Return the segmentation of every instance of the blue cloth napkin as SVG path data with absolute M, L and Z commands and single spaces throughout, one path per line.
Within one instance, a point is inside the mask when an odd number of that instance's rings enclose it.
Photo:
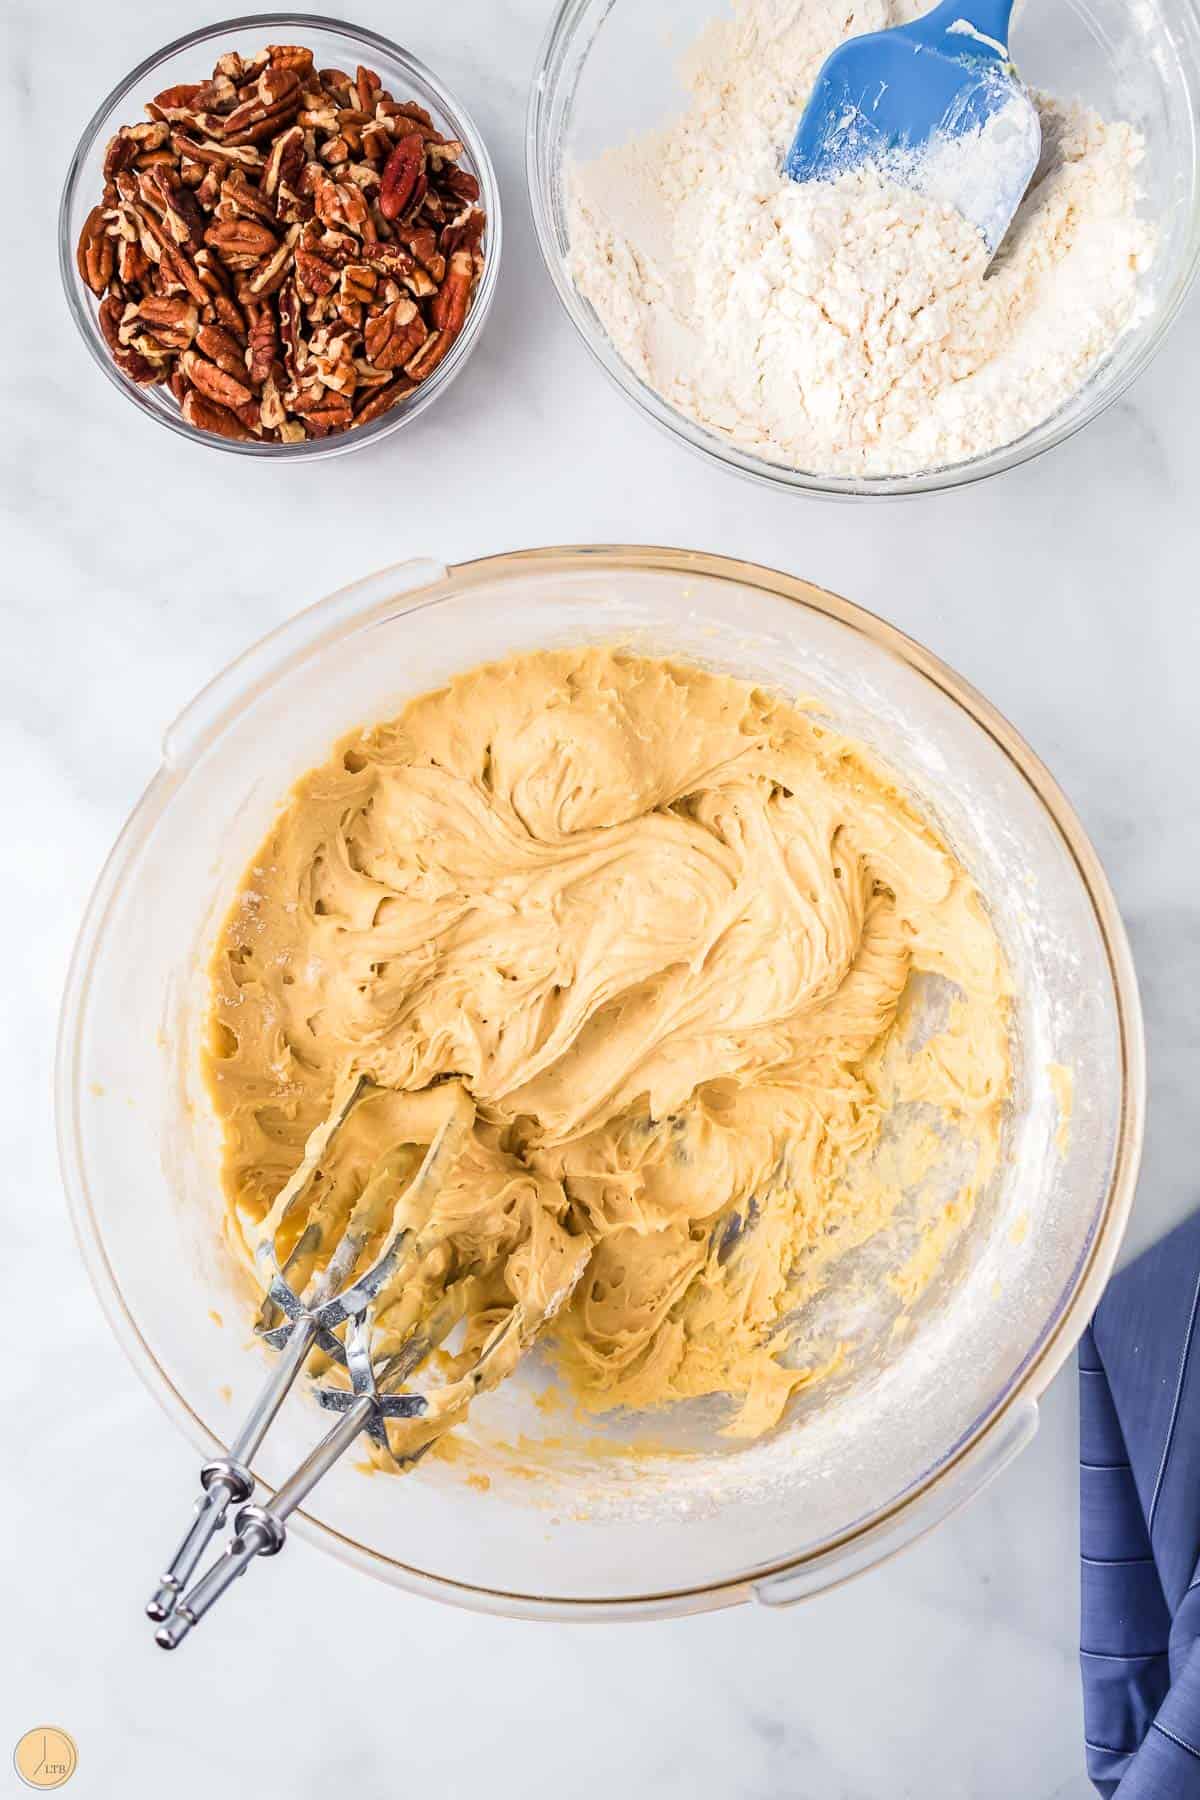
M 1113 1279 L 1080 1346 L 1081 1659 L 1088 1772 L 1103 1800 L 1200 1800 L 1200 1280 L 1200 1220 L 1198 1213 Z

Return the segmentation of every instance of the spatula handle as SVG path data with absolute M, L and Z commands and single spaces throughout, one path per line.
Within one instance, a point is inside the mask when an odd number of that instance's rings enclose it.
M 950 49 L 1002 61 L 1008 61 L 1008 39 L 1014 0 L 944 0 L 933 10 L 905 29 L 909 40 L 935 44 L 944 52 Z M 952 32 L 950 28 L 960 22 L 971 29 Z

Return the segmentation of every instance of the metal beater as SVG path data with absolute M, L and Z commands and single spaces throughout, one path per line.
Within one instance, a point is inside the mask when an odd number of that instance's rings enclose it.
M 340 1085 L 329 1114 L 306 1143 L 304 1157 L 273 1203 L 258 1231 L 253 1254 L 267 1291 L 259 1317 L 262 1337 L 282 1355 L 228 1453 L 204 1464 L 195 1516 L 145 1610 L 158 1624 L 156 1643 L 173 1650 L 257 1556 L 278 1554 L 286 1539 L 286 1520 L 361 1433 L 387 1445 L 385 1420 L 429 1416 L 430 1434 L 403 1466 L 413 1465 L 463 1413 L 473 1396 L 498 1384 L 577 1283 L 591 1248 L 585 1239 L 546 1303 L 533 1309 L 515 1305 L 484 1345 L 468 1374 L 430 1398 L 399 1390 L 468 1312 L 476 1275 L 469 1269 L 448 1286 L 394 1354 L 377 1363 L 371 1348 L 373 1306 L 384 1285 L 418 1268 L 440 1243 L 429 1222 L 438 1190 L 455 1162 L 474 1119 L 474 1105 L 462 1084 L 413 1179 L 405 1183 L 397 1151 L 386 1153 L 376 1164 L 324 1269 L 298 1293 L 288 1276 L 316 1252 L 319 1233 L 307 1227 L 282 1265 L 276 1248 L 280 1228 L 306 1196 L 322 1160 L 354 1109 L 378 1087 L 367 1075 L 350 1075 Z M 265 1505 L 251 1503 L 256 1481 L 248 1468 L 311 1350 L 317 1347 L 348 1370 L 350 1388 L 317 1388 L 319 1404 L 339 1414 L 338 1420 Z M 187 1586 L 233 1504 L 240 1504 L 229 1544 L 198 1580 Z M 384 1232 L 368 1268 L 356 1274 L 367 1244 Z

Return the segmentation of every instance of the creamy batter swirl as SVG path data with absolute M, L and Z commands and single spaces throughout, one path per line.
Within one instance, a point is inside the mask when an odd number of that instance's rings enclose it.
M 646 1408 L 707 1393 L 733 1396 L 730 1431 L 751 1436 L 769 1428 L 813 1370 L 786 1365 L 797 1306 L 819 1289 L 834 1260 L 886 1223 L 900 1190 L 879 1173 L 877 1147 L 894 1108 L 945 1126 L 975 1146 L 974 1169 L 956 1204 L 964 1210 L 993 1165 L 1009 1079 L 1007 974 L 998 942 L 972 883 L 953 855 L 869 753 L 805 710 L 733 679 L 608 648 L 537 653 L 481 668 L 410 704 L 398 720 L 352 734 L 298 784 L 247 873 L 214 955 L 209 1077 L 224 1131 L 226 1185 L 234 1221 L 259 1220 L 295 1166 L 347 1068 L 367 1071 L 384 1090 L 354 1113 L 322 1172 L 313 1212 L 335 1229 L 384 1155 L 417 1158 L 444 1116 L 447 1079 L 458 1077 L 475 1102 L 475 1125 L 433 1215 L 438 1244 L 414 1280 L 385 1299 L 378 1326 L 398 1344 L 448 1281 L 465 1297 L 465 1362 L 516 1302 L 531 1306 L 584 1236 L 591 1260 L 553 1329 L 560 1366 L 590 1405 Z M 902 997 L 915 971 L 953 983 L 945 1024 L 917 1047 L 903 1031 Z

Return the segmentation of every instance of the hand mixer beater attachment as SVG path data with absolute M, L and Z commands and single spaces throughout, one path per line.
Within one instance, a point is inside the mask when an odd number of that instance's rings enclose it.
M 156 1642 L 173 1650 L 258 1555 L 275 1555 L 284 1545 L 287 1519 L 351 1444 L 364 1432 L 386 1449 L 386 1420 L 423 1418 L 422 1442 L 400 1465 L 411 1467 L 440 1435 L 463 1417 L 472 1398 L 503 1380 L 540 1329 L 570 1294 L 588 1259 L 591 1244 L 581 1238 L 556 1274 L 555 1283 L 536 1304 L 516 1304 L 488 1338 L 466 1376 L 430 1396 L 398 1391 L 469 1311 L 477 1274 L 468 1269 L 443 1286 L 434 1301 L 413 1323 L 399 1351 L 378 1361 L 371 1350 L 374 1306 L 385 1285 L 394 1288 L 435 1257 L 444 1240 L 430 1220 L 439 1189 L 457 1160 L 474 1118 L 474 1105 L 462 1083 L 446 1084 L 449 1111 L 410 1181 L 407 1145 L 379 1157 L 325 1265 L 297 1290 L 292 1277 L 320 1256 L 321 1225 L 307 1224 L 283 1262 L 278 1251 L 281 1228 L 298 1213 L 337 1134 L 362 1101 L 380 1090 L 368 1075 L 352 1074 L 341 1082 L 328 1115 L 308 1139 L 303 1158 L 259 1226 L 252 1250 L 266 1290 L 259 1323 L 264 1340 L 282 1355 L 228 1453 L 204 1465 L 195 1516 L 145 1610 L 159 1625 Z M 318 1387 L 317 1398 L 338 1420 L 265 1505 L 252 1503 L 255 1481 L 248 1467 L 314 1347 L 347 1370 L 350 1387 Z M 228 1545 L 191 1587 L 187 1586 L 234 1503 L 240 1505 Z

